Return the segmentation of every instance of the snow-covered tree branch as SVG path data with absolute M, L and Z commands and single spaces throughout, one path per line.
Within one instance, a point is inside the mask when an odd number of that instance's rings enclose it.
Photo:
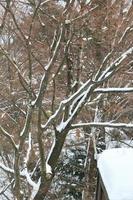
M 133 128 L 133 124 L 127 123 L 129 124 L 123 123 L 118 123 L 104 122 L 97 122 L 99 123 L 93 122 L 89 122 L 91 123 L 86 123 L 76 124 L 72 124 L 72 128 L 76 128 L 91 127 L 104 127 L 119 128 L 131 128 L 132 129 Z

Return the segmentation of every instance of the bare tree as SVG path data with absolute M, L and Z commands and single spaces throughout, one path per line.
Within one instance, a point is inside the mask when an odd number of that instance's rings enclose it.
M 95 1 L 95 0 L 83 2 L 79 1 L 69 1 L 63 4 L 55 1 L 45 0 L 34 1 L 28 0 L 19 1 L 13 0 L 0 2 L 1 15 L 0 36 L 0 47 L 1 81 L 0 85 L 1 91 L 0 113 L 1 121 L 0 129 L 1 145 L 0 153 L 1 159 L 0 169 L 4 171 L 5 175 L 8 179 L 6 186 L 0 191 L 1 196 L 8 199 L 26 199 L 44 200 L 46 196 L 53 180 L 60 155 L 68 133 L 74 129 L 78 129 L 83 128 L 84 132 L 88 134 L 89 139 L 85 167 L 87 169 L 89 164 L 87 159 L 89 152 L 93 149 L 95 154 L 97 138 L 105 131 L 101 128 L 110 127 L 132 129 L 133 125 L 129 115 L 126 119 L 124 113 L 127 108 L 131 111 L 132 87 L 132 57 L 133 53 L 132 38 L 132 26 L 133 8 L 131 4 L 124 1 L 104 1 Z M 85 191 L 83 197 L 86 200 L 88 197 Z M 93 142 L 90 150 L 90 139 Z M 7 193 L 10 188 L 11 194 Z M 113 99 L 117 96 L 116 100 Z

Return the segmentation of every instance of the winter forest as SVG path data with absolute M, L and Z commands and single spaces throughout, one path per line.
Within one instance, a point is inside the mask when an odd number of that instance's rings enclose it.
M 125 146 L 129 147 L 133 147 L 133 36 L 133 0 L 0 0 L 0 200 L 95 200 L 97 180 L 97 158 L 98 154 L 108 148 Z

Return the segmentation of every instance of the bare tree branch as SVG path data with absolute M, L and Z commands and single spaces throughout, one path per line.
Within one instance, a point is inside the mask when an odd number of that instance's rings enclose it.
M 16 145 L 13 139 L 13 136 L 11 135 L 0 125 L 0 134 L 4 135 L 8 140 L 11 144 L 15 150 L 18 150 Z
M 56 44 L 56 46 L 54 50 L 53 54 L 49 62 L 45 68 L 47 70 L 44 74 L 42 78 L 38 94 L 36 99 L 33 103 L 32 101 L 32 105 L 36 105 L 36 106 L 41 102 L 47 87 L 48 80 L 50 71 L 55 60 L 58 52 L 58 50 L 60 46 L 61 41 L 63 34 L 63 25 L 61 25 L 60 35 L 58 40 Z

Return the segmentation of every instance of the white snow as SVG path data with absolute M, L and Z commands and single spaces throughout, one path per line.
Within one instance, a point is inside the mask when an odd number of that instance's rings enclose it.
M 90 0 L 86 0 L 86 4 L 89 4 L 90 2 Z
M 71 23 L 71 20 L 65 20 L 65 23 L 66 25 Z
M 70 115 L 68 119 L 64 122 L 65 121 L 61 121 L 61 123 L 57 126 L 57 130 L 60 132 L 65 129 L 68 124 L 72 119 L 76 113 L 77 111 L 82 105 L 85 101 L 86 98 L 88 94 L 91 89 L 92 85 L 90 85 L 88 89 L 83 93 L 83 98 L 82 96 L 78 103 L 74 109 L 72 113 L 71 112 L 69 113 Z M 75 103 L 77 102 L 79 98 L 77 98 L 77 101 Z
M 67 3 L 61 0 L 59 0 L 59 2 L 58 3 L 64 7 L 65 7 L 66 4 Z
M 113 73 L 120 64 L 125 60 L 127 56 L 131 55 L 133 52 L 133 47 L 130 48 L 126 51 L 119 57 L 113 62 L 109 65 L 111 66 L 109 66 L 103 71 L 101 75 L 98 79 L 98 81 L 101 81 L 103 78 L 103 80 L 107 78 L 112 74 L 113 74 Z M 109 55 L 108 53 L 107 57 Z M 97 78 L 97 75 L 96 76 Z
M 92 127 L 90 126 L 99 127 L 105 127 L 120 128 L 133 128 L 133 123 L 118 123 L 104 122 L 88 122 L 90 123 L 86 123 L 72 124 L 71 127 L 74 128 L 79 128 L 83 127 L 87 126 L 85 127 L 89 126 Z
M 81 100 L 85 98 L 84 97 L 87 95 L 85 93 L 89 92 L 90 88 L 91 88 L 90 84 L 90 80 L 87 81 L 81 86 L 77 92 L 76 92 L 71 96 L 67 99 L 65 99 L 62 101 L 61 102 L 58 108 L 53 115 L 51 115 L 47 122 L 45 122 L 47 123 L 41 126 L 44 129 L 60 114 L 66 105 L 71 104 L 75 101 L 75 98 L 78 102 L 79 98 L 79 95 L 83 96 Z M 66 124 L 62 124 L 60 125 L 59 123 L 58 127 L 59 129 L 59 133 L 61 129 L 60 128 L 64 127 L 64 129 Z M 71 119 L 67 120 L 67 123 L 69 120 Z M 62 122 L 64 123 L 66 122 L 63 122 L 62 120 L 61 124 Z M 72 114 L 71 115 L 72 117 Z
M 125 6 L 124 4 L 125 8 L 123 9 L 123 13 L 128 13 L 128 12 L 132 5 L 132 0 L 125 0 Z
M 50 151 L 48 154 L 47 158 L 46 163 L 48 163 L 48 161 L 52 153 L 56 143 L 56 139 L 54 138 Z
M 51 174 L 52 174 L 52 169 L 50 165 L 46 162 L 46 173 Z
M 28 147 L 26 156 L 24 160 L 25 164 L 27 164 L 29 160 L 30 156 L 31 149 L 32 147 L 31 142 L 32 144 L 31 131 L 29 134 L 29 139 L 28 144 L 29 146 Z
M 95 89 L 95 92 L 101 92 L 103 93 L 106 92 L 104 93 L 109 92 L 133 92 L 133 87 L 127 87 L 121 88 L 117 88 L 113 87 L 115 88 L 111 87 L 113 88 L 99 88 Z
M 7 167 L 2 163 L 0 163 L 0 169 L 2 169 L 7 172 L 14 174 L 14 170 L 8 167 Z
M 36 184 L 36 186 L 35 184 L 32 190 L 31 197 L 30 195 L 30 200 L 34 200 L 34 198 L 36 195 L 39 189 L 41 182 L 41 177 Z
M 98 168 L 100 172 L 102 179 L 108 194 L 109 199 L 112 200 L 133 200 L 133 172 L 132 174 L 133 166 L 133 158 L 132 160 L 133 154 L 133 149 L 131 148 L 117 148 L 113 149 L 105 150 L 103 153 L 99 154 L 98 163 Z
M 112 0 L 112 2 L 110 3 L 114 4 L 116 0 Z
M 21 175 L 26 177 L 28 184 L 32 187 L 31 192 L 30 200 L 34 200 L 34 198 L 38 191 L 41 183 L 41 177 L 36 184 L 31 178 L 30 173 L 29 175 L 28 171 L 26 167 L 21 173 Z
M 93 39 L 92 37 L 87 37 L 89 38 L 83 38 L 83 41 L 89 41 Z
M 64 130 L 68 123 L 67 121 L 63 122 L 63 120 L 56 128 L 58 132 L 62 132 L 60 131 Z

